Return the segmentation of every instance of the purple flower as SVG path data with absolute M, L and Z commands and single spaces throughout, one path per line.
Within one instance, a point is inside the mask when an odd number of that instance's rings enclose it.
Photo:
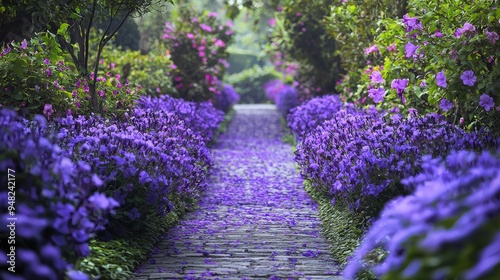
M 367 55 L 374 52 L 378 52 L 379 50 L 377 46 L 375 45 L 373 45 L 365 49 L 365 51 L 364 51 L 366 55 Z
M 24 39 L 21 44 L 20 47 L 22 49 L 26 49 L 27 45 L 27 43 L 26 39 Z
M 382 76 L 382 74 L 378 71 L 374 71 L 370 76 L 371 81 L 374 83 L 384 83 L 385 81 Z
M 495 44 L 498 39 L 499 39 L 499 35 L 495 32 L 494 31 L 490 32 L 489 32 L 487 28 L 485 31 L 487 37 L 491 44 Z
M 112 198 L 107 197 L 106 195 L 98 192 L 97 192 L 88 198 L 88 199 L 90 203 L 94 204 L 95 207 L 99 209 L 106 210 L 119 206 L 118 202 L 117 202 Z
M 423 80 L 420 84 L 421 89 L 422 88 L 426 88 L 427 86 L 426 82 L 424 81 Z
M 460 77 L 463 82 L 464 85 L 473 86 L 474 86 L 475 82 L 476 82 L 476 78 L 474 74 L 473 70 L 467 70 L 463 72 L 463 73 Z
M 406 88 L 409 81 L 409 79 L 394 79 L 391 84 L 391 88 L 397 90 L 398 94 L 402 94 Z
M 442 99 L 441 99 L 440 103 L 440 107 L 443 111 L 447 112 L 448 111 L 453 107 L 453 103 L 449 100 L 445 98 L 444 98 Z
M 492 97 L 484 93 L 480 97 L 479 105 L 485 109 L 485 111 L 489 111 L 495 106 L 494 101 Z
M 413 30 L 422 30 L 422 25 L 419 19 L 415 17 L 409 17 L 406 13 L 403 17 L 403 18 L 402 22 L 406 25 L 407 29 L 406 31 L 409 32 Z
M 442 38 L 443 36 L 443 34 L 439 31 L 441 30 L 436 30 L 435 32 L 435 36 L 438 38 Z
M 370 98 L 371 97 L 375 103 L 379 103 L 383 101 L 385 94 L 386 90 L 385 92 L 384 88 L 381 87 L 376 89 L 373 88 L 368 90 L 368 94 Z
M 51 104 L 46 104 L 45 103 L 43 112 L 45 116 L 49 119 L 50 119 L 50 117 L 54 112 L 53 108 Z
M 405 57 L 408 58 L 413 56 L 418 48 L 420 47 L 415 45 L 414 45 L 410 42 L 408 42 L 405 46 Z
M 437 73 L 436 78 L 436 84 L 441 87 L 445 88 L 447 87 L 446 76 L 444 72 L 445 71 L 440 71 L 442 72 Z
M 141 215 L 138 209 L 134 207 L 128 214 L 128 215 L 131 220 L 135 220 L 139 218 L 140 218 Z
M 476 30 L 476 28 L 471 24 L 467 22 L 466 22 L 462 28 L 458 28 L 455 33 L 455 36 L 458 38 L 462 36 L 464 34 L 471 34 L 475 32 Z

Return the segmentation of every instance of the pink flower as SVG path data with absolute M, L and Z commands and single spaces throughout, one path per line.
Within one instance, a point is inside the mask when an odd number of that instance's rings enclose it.
M 211 27 L 203 23 L 201 23 L 200 26 L 201 29 L 208 32 L 212 32 L 213 30 Z
M 210 12 L 210 14 L 209 12 L 207 16 L 210 17 L 217 17 L 217 13 L 215 12 Z
M 195 37 L 194 34 L 190 33 L 187 33 L 186 36 L 187 38 L 192 39 Z
M 396 51 L 397 48 L 395 43 L 390 44 L 388 47 L 387 45 L 387 50 L 391 52 L 392 51 Z
M 54 112 L 53 108 L 51 104 L 46 104 L 45 103 L 43 112 L 45 116 L 49 119 L 50 117 Z
M 175 64 L 171 64 L 170 68 L 173 69 L 177 69 L 177 66 Z
M 226 45 L 222 40 L 218 40 L 214 43 L 215 45 L 216 46 L 221 47 L 225 47 Z
M 274 27 L 276 23 L 276 19 L 275 18 L 271 18 L 268 20 L 268 24 L 273 27 Z

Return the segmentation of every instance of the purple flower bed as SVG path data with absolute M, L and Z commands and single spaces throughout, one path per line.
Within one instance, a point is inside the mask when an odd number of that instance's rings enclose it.
M 338 95 L 325 95 L 327 96 L 313 98 L 290 110 L 290 114 L 288 114 L 287 119 L 288 126 L 292 131 L 296 138 L 301 139 L 308 133 L 310 132 L 325 121 L 331 119 L 340 110 L 344 108 L 350 112 L 355 110 L 353 105 L 348 103 L 345 104 L 339 100 Z
M 216 131 L 224 116 L 223 112 L 216 109 L 208 102 L 197 104 L 167 97 L 142 99 L 140 105 L 120 119 L 106 119 L 96 116 L 69 116 L 50 123 L 40 116 L 36 116 L 32 123 L 7 110 L 0 110 L 0 167 L 15 169 L 16 181 L 16 191 L 15 213 L 18 219 L 16 229 L 16 272 L 28 279 L 62 279 L 66 272 L 70 277 L 86 276 L 82 273 L 70 269 L 78 257 L 90 255 L 88 241 L 93 238 L 111 239 L 135 232 L 144 232 L 147 226 L 144 217 L 149 216 L 162 217 L 174 210 L 175 202 L 187 203 L 197 199 L 206 186 L 205 180 L 211 165 L 210 153 L 206 145 Z M 0 191 L 2 211 L 8 210 L 8 191 Z M 2 171 L 0 181 L 6 186 L 9 177 Z M 3 257 L 7 256 L 7 245 L 0 250 Z M 2 217 L 5 223 L 8 213 L 1 212 Z
M 386 279 L 496 279 L 500 273 L 500 181 L 500 150 L 495 154 L 484 152 L 479 154 L 469 151 L 461 151 L 453 152 L 444 160 L 427 156 L 423 160 L 421 174 L 402 180 L 408 189 L 414 189 L 412 195 L 392 200 L 382 212 L 380 217 L 368 231 L 361 245 L 356 252 L 343 273 L 349 279 L 353 279 L 358 272 L 369 269 Z M 382 261 L 374 261 L 370 256 L 375 249 L 382 249 L 386 254 Z
M 215 95 L 214 107 L 226 113 L 230 110 L 231 106 L 237 103 L 240 99 L 240 97 L 236 91 L 231 85 L 227 84 L 223 84 L 222 89 L 219 93 Z
M 103 229 L 107 224 L 106 216 L 119 205 L 117 201 L 106 196 L 102 179 L 94 173 L 89 163 L 84 161 L 75 161 L 65 156 L 60 147 L 56 145 L 44 118 L 40 116 L 36 116 L 33 123 L 19 117 L 12 111 L 4 109 L 0 111 L 0 165 L 1 169 L 0 182 L 4 187 L 0 192 L 0 211 L 4 225 L 15 222 L 15 239 L 0 250 L 2 272 L 1 279 L 11 279 L 12 273 L 5 267 L 13 260 L 16 275 L 24 279 L 63 279 L 65 272 L 71 268 L 70 263 L 78 257 L 90 255 L 88 240 L 95 236 L 96 232 Z M 10 229 L 4 226 L 0 230 L 4 236 L 10 236 Z M 69 271 L 70 278 L 76 277 L 82 273 L 75 271 Z M 14 217 L 15 221 L 7 219 Z
M 138 108 L 157 110 L 174 113 L 178 116 L 185 122 L 186 126 L 193 130 L 198 134 L 201 135 L 206 142 L 213 138 L 220 124 L 224 119 L 224 112 L 215 108 L 210 102 L 191 102 L 171 97 L 167 95 L 163 95 L 159 97 L 142 96 L 137 103 Z
M 389 118 L 375 111 L 358 111 L 357 113 L 340 110 L 329 120 L 312 132 L 298 145 L 296 153 L 296 160 L 301 168 L 301 172 L 304 177 L 312 181 L 313 186 L 318 187 L 332 198 L 332 203 L 341 203 L 356 211 L 364 211 L 368 214 L 375 216 L 388 200 L 396 196 L 408 193 L 408 189 L 401 185 L 400 179 L 417 174 L 421 169 L 421 156 L 427 154 L 434 156 L 445 155 L 454 150 L 465 149 L 486 149 L 498 145 L 497 140 L 485 133 L 467 133 L 455 126 L 447 123 L 436 114 L 418 118 L 402 119 L 398 113 Z

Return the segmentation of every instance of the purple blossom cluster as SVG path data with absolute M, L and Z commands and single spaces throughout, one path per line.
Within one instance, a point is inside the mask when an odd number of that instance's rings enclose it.
M 274 79 L 265 83 L 263 87 L 267 97 L 274 103 L 276 104 L 279 94 L 280 90 L 283 88 L 284 84 L 280 79 Z
M 343 108 L 349 111 L 355 110 L 352 104 L 344 104 L 337 95 L 325 95 L 327 96 L 313 98 L 290 110 L 290 112 L 287 117 L 287 123 L 289 128 L 290 128 L 297 139 L 302 139 L 307 134 L 312 131 L 326 120 L 332 119 L 335 114 Z
M 219 94 L 215 93 L 214 107 L 226 113 L 231 109 L 232 105 L 236 104 L 240 99 L 240 97 L 234 88 L 234 87 L 228 84 L 223 84 Z
M 61 120 L 61 131 L 58 136 L 65 149 L 76 158 L 92 163 L 95 170 L 104 180 L 106 187 L 106 193 L 112 196 L 124 206 L 117 209 L 117 215 L 110 217 L 110 224 L 103 235 L 104 239 L 120 236 L 132 227 L 140 231 L 145 225 L 138 219 L 146 215 L 156 215 L 163 216 L 173 210 L 174 205 L 172 200 L 176 198 L 196 198 L 205 187 L 204 179 L 211 164 L 209 152 L 206 145 L 217 129 L 223 118 L 223 113 L 213 108 L 210 103 L 198 104 L 164 96 L 155 98 L 142 98 L 139 106 L 131 112 L 125 120 L 110 121 L 95 116 L 74 118 L 70 117 Z
M 402 181 L 406 186 L 414 191 L 411 195 L 393 200 L 383 210 L 380 217 L 368 231 L 362 243 L 345 269 L 344 276 L 351 280 L 362 270 L 369 269 L 386 279 L 496 279 L 500 272 L 500 199 L 500 149 L 494 154 L 490 152 L 475 153 L 470 151 L 461 150 L 452 153 L 444 159 L 427 156 L 423 157 L 422 172 Z M 381 248 L 387 253 L 381 262 L 369 262 L 366 257 L 376 248 Z
M 299 95 L 295 86 L 289 85 L 284 83 L 278 79 L 274 79 L 276 80 L 271 80 L 264 84 L 264 90 L 267 96 L 272 102 L 276 104 L 278 110 L 282 117 L 286 118 L 290 111 L 301 103 Z
M 204 139 L 208 143 L 212 139 L 220 124 L 224 119 L 224 112 L 215 108 L 210 102 L 191 102 L 178 98 L 174 98 L 167 95 L 163 95 L 158 97 L 143 96 L 138 100 L 137 107 L 143 109 L 159 110 L 162 111 L 175 113 L 185 123 L 187 127 L 194 131 Z M 229 99 L 234 100 L 237 96 L 231 95 Z
M 15 273 L 22 279 L 63 279 L 66 272 L 71 280 L 86 276 L 80 272 L 72 270 L 70 264 L 75 258 L 90 255 L 88 242 L 98 231 L 104 229 L 108 222 L 106 218 L 108 213 L 112 213 L 119 204 L 116 200 L 105 195 L 103 179 L 92 170 L 92 163 L 81 160 L 74 160 L 66 156 L 54 137 L 49 126 L 44 117 L 37 115 L 32 123 L 18 116 L 14 112 L 3 108 L 0 112 L 0 182 L 3 187 L 0 192 L 0 214 L 5 225 L 10 223 L 8 217 L 15 217 L 15 244 L 9 243 L 16 248 L 13 253 L 10 246 L 2 246 L 0 250 L 2 272 L 0 279 L 10 279 L 11 273 L 5 267 L 11 259 L 7 254 L 14 255 Z M 0 232 L 6 236 L 10 235 L 8 227 L 1 227 Z M 15 196 L 15 200 L 9 199 Z
M 363 211 L 375 216 L 390 198 L 409 192 L 400 182 L 401 179 L 415 174 L 421 170 L 421 156 L 427 154 L 434 156 L 445 155 L 454 150 L 465 149 L 483 149 L 496 146 L 498 141 L 486 133 L 467 133 L 434 114 L 423 117 L 415 117 L 404 120 L 400 114 L 385 115 L 374 110 L 352 112 L 342 109 L 335 114 L 332 119 L 327 121 L 307 135 L 297 148 L 295 159 L 301 168 L 302 175 L 307 179 L 311 180 L 314 186 L 322 189 L 330 195 L 333 203 L 340 203 L 347 206 L 352 210 Z

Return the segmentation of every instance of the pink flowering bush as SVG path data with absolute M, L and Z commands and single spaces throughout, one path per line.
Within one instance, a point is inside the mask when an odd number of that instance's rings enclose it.
M 198 14 L 186 9 L 182 9 L 179 13 L 178 17 L 172 22 L 165 23 L 164 45 L 166 49 L 170 54 L 173 64 L 169 66 L 172 68 L 171 77 L 175 91 L 166 93 L 172 96 L 181 98 L 192 101 L 205 101 L 213 99 L 218 90 L 217 85 L 224 75 L 225 70 L 228 65 L 226 60 L 228 56 L 227 49 L 232 40 L 232 23 L 228 22 L 224 24 L 220 23 L 213 13 Z

